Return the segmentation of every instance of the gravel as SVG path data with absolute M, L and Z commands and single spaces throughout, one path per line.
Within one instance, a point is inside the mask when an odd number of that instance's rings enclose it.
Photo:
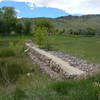
M 28 54 L 33 61 L 38 65 L 39 65 L 40 68 L 42 73 L 47 74 L 50 78 L 51 76 L 51 79 L 58 80 L 62 80 L 64 79 L 60 76 L 61 75 L 51 70 L 46 64 L 41 61 L 35 56 L 33 54 L 32 55 L 30 51 Z
M 49 53 L 60 58 L 65 61 L 69 62 L 70 65 L 79 69 L 83 71 L 86 71 L 88 73 L 86 74 L 92 75 L 98 72 L 99 70 L 100 72 L 100 65 L 92 64 L 88 64 L 87 61 L 80 59 L 77 58 L 69 55 L 70 54 L 66 54 L 62 52 L 56 51 L 48 51 Z

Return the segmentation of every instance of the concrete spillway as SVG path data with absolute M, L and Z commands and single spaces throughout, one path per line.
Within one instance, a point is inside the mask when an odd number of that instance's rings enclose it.
M 72 66 L 67 62 L 62 60 L 62 59 L 59 58 L 41 49 L 40 49 L 37 47 L 33 45 L 31 44 L 33 43 L 26 43 L 26 45 L 29 50 L 32 54 L 33 55 L 35 56 L 43 62 L 47 64 L 47 66 L 53 70 L 54 71 L 58 73 L 66 79 L 69 77 L 74 77 L 72 78 L 78 77 L 84 75 L 85 75 L 85 71 L 79 70 L 79 69 Z

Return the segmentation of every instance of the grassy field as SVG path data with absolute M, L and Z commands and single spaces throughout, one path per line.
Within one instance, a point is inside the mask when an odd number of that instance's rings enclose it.
M 24 37 L 0 37 L 0 100 L 100 100 L 100 74 L 94 76 L 87 79 L 76 81 L 69 80 L 65 81 L 58 81 L 50 79 L 47 75 L 43 74 L 37 65 L 31 61 L 29 57 L 24 53 L 25 47 L 25 41 L 33 37 L 22 36 Z M 99 63 L 100 59 L 99 51 L 100 49 L 99 44 L 99 40 L 100 38 L 96 38 L 74 37 L 54 36 L 52 37 L 50 37 L 50 39 L 53 45 L 53 47 L 52 49 L 70 53 L 71 54 L 88 60 L 89 61 L 96 63 Z M 84 54 L 88 54 L 88 56 L 86 55 L 83 57 Z M 34 69 L 34 72 L 31 71 L 31 69 Z M 94 50 L 92 46 L 94 46 L 95 49 Z M 30 73 L 30 75 L 27 75 L 27 73 Z M 94 53 L 93 54 L 93 55 L 90 54 Z M 94 58 L 95 56 L 95 60 Z
M 93 63 L 100 64 L 100 37 L 89 37 L 75 36 L 71 37 L 73 36 L 64 36 L 58 35 L 60 36 L 52 36 L 51 35 L 50 40 L 52 44 L 52 49 L 55 50 L 61 51 L 74 56 L 80 58 L 84 59 L 91 63 Z

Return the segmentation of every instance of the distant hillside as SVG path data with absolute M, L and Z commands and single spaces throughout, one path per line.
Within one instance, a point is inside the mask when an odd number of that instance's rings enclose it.
M 65 35 L 68 34 L 73 34 L 71 33 L 80 34 L 85 34 L 87 32 L 91 32 L 89 31 L 94 32 L 95 32 L 96 35 L 100 35 L 100 15 L 88 15 L 78 16 L 74 16 L 68 15 L 70 16 L 63 16 L 56 18 L 46 18 L 49 19 L 53 22 L 55 27 L 56 27 L 58 33 L 65 34 Z M 38 19 L 40 18 L 23 18 L 19 20 L 22 20 L 20 21 L 28 20 L 32 22 L 34 27 L 34 20 Z

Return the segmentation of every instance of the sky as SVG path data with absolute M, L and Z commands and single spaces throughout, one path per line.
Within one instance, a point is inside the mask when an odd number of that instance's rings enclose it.
M 17 15 L 19 18 L 22 17 L 31 17 L 29 18 L 38 17 L 49 17 L 53 18 L 62 16 L 73 15 L 77 15 L 92 14 L 100 14 L 100 0 L 0 0 L 0 7 L 6 6 L 10 6 L 14 7 L 17 13 Z

